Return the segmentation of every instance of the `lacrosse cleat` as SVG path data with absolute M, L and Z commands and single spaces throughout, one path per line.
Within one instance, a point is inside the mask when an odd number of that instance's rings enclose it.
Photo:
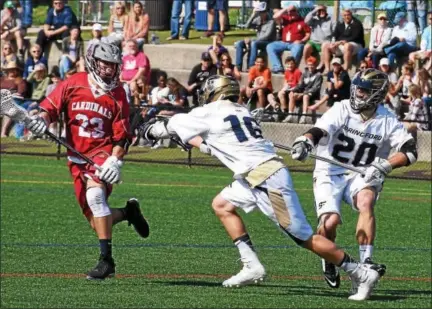
M 144 217 L 143 217 L 138 200 L 134 198 L 132 198 L 127 201 L 125 208 L 126 219 L 128 222 L 128 226 L 133 225 L 137 233 L 143 238 L 147 238 L 149 235 L 149 227 L 148 223 Z
M 370 268 L 378 272 L 381 279 L 381 277 L 385 275 L 386 269 L 386 265 L 382 264 L 377 264 L 372 261 L 371 258 L 367 258 L 366 260 L 365 258 L 364 264 Z M 356 294 L 358 289 L 357 282 L 353 281 L 351 281 L 351 294 Z M 377 281 L 374 286 L 375 289 L 378 284 L 378 281 Z
M 339 271 L 334 264 L 330 263 L 323 259 L 322 258 L 323 275 L 326 282 L 331 288 L 339 288 L 340 284 L 340 275 Z
M 107 278 L 111 278 L 115 276 L 115 264 L 113 259 L 111 258 L 105 258 L 101 256 L 100 256 L 98 264 L 91 270 L 87 273 L 87 279 L 90 280 L 103 280 Z
M 247 260 L 242 258 L 243 267 L 241 271 L 237 274 L 226 280 L 221 284 L 225 287 L 239 287 L 253 284 L 257 284 L 263 281 L 266 275 L 265 270 L 262 264 L 257 260 Z
M 349 275 L 351 281 L 353 285 L 355 284 L 357 290 L 355 294 L 350 296 L 348 299 L 353 300 L 360 301 L 368 299 L 370 296 L 376 283 L 377 283 L 380 277 L 379 273 L 375 270 L 370 267 L 370 265 L 364 264 L 359 264 L 356 269 L 352 271 Z

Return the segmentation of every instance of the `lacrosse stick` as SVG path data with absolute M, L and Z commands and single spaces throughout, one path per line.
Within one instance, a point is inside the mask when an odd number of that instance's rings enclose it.
M 362 176 L 364 176 L 364 171 L 359 168 L 354 167 L 354 166 L 342 163 L 335 160 L 330 159 L 320 156 L 312 154 L 308 155 L 314 159 L 322 161 L 341 167 L 358 173 Z M 274 146 L 277 148 L 289 151 L 291 151 L 294 149 L 291 147 L 287 146 L 275 143 L 274 142 Z
M 23 123 L 27 126 L 31 121 L 31 119 L 28 114 L 27 110 L 18 105 L 14 102 L 13 97 L 10 91 L 6 89 L 1 89 L 0 98 L 0 115 L 5 115 L 17 122 Z M 89 164 L 93 166 L 100 171 L 103 169 L 92 160 L 83 154 L 79 152 L 67 143 L 52 133 L 47 130 L 43 133 L 45 134 L 57 143 L 62 145 L 70 151 L 82 159 Z

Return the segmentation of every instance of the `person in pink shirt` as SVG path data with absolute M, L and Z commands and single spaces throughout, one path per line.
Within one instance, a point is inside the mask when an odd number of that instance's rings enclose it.
M 122 69 L 120 77 L 120 81 L 124 84 L 127 93 L 132 93 L 136 90 L 137 86 L 137 80 L 142 77 L 147 85 L 150 83 L 150 77 L 151 73 L 150 62 L 147 56 L 142 52 L 138 48 L 138 44 L 135 40 L 131 39 L 126 42 L 127 53 L 122 59 Z

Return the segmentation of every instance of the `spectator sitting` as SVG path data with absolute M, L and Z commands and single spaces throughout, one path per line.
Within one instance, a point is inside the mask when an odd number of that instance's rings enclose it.
M 276 41 L 268 44 L 266 48 L 268 56 L 272 65 L 272 73 L 284 73 L 280 58 L 281 53 L 286 50 L 291 51 L 291 55 L 295 58 L 297 67 L 299 65 L 302 56 L 304 45 L 310 38 L 310 28 L 305 23 L 297 11 L 296 7 L 290 4 L 288 7 L 275 13 L 273 17 L 276 21 L 280 19 L 283 26 L 282 35 L 282 41 Z
M 405 114 L 404 120 L 408 120 L 411 122 L 403 122 L 408 131 L 416 138 L 417 130 L 428 130 L 428 124 L 423 122 L 429 121 L 428 113 L 425 104 L 422 99 L 422 93 L 420 87 L 414 84 L 413 84 L 408 87 L 409 98 L 408 99 L 410 103 L 408 113 Z
M 359 62 L 359 66 L 357 72 L 362 71 L 363 71 L 369 68 L 369 65 L 367 61 L 366 60 L 362 60 Z
M 230 76 L 234 78 L 239 81 L 241 80 L 241 74 L 237 68 L 232 64 L 232 60 L 230 54 L 227 52 L 221 54 L 220 61 L 218 67 L 218 73 L 219 75 Z
M 127 53 L 122 59 L 122 71 L 120 77 L 121 82 L 125 83 L 124 87 L 126 91 L 126 93 L 130 94 L 136 92 L 136 82 L 140 77 L 144 78 L 146 85 L 150 80 L 151 70 L 150 63 L 148 58 L 143 52 L 139 51 L 137 42 L 131 39 L 126 42 Z
M 408 88 L 413 82 L 414 72 L 414 68 L 412 63 L 407 63 L 402 66 L 402 73 L 396 85 L 395 90 L 396 95 L 389 98 L 397 116 L 401 118 L 402 107 L 401 103 L 406 104 L 410 104 L 409 97 Z
M 432 81 L 430 73 L 424 68 L 420 68 L 422 69 L 417 70 L 415 75 L 413 79 L 413 83 L 419 86 L 422 93 L 422 97 L 425 98 L 432 97 Z
M 379 65 L 379 70 L 387 74 L 389 79 L 389 89 L 388 93 L 386 97 L 386 102 L 390 102 L 390 96 L 398 95 L 396 91 L 395 91 L 398 80 L 398 77 L 396 73 L 392 71 L 392 70 L 389 64 L 388 58 L 381 58 Z
M 166 83 L 167 81 L 167 75 L 165 72 L 161 72 L 158 74 L 157 81 L 157 86 L 152 89 L 150 97 L 150 101 L 149 104 L 151 105 L 155 105 L 159 103 L 163 103 L 167 101 L 168 96 L 169 92 L 169 88 L 168 88 Z
M 168 100 L 169 103 L 178 107 L 188 107 L 189 103 L 188 102 L 188 91 L 174 78 L 168 78 L 167 81 L 167 85 L 169 89 Z M 162 103 L 166 103 L 168 102 L 164 102 Z
M 432 65 L 432 12 L 431 10 L 428 14 L 428 23 L 429 25 L 423 31 L 421 38 L 420 50 L 418 51 L 412 52 L 409 54 L 409 58 L 412 62 L 416 63 L 416 59 L 422 60 L 426 60 L 426 64 L 422 67 L 425 69 L 429 71 L 431 69 Z
M 412 52 L 417 50 L 416 44 L 417 34 L 415 23 L 407 21 L 406 17 L 406 13 L 402 12 L 398 12 L 395 17 L 394 22 L 396 25 L 393 29 L 392 33 L 392 37 L 390 42 L 388 46 L 384 48 L 384 50 L 389 60 L 391 66 L 395 68 L 396 61 L 400 61 L 402 57 L 407 56 Z
M 30 49 L 30 53 L 29 56 L 26 61 L 24 66 L 24 70 L 23 77 L 26 79 L 32 72 L 35 66 L 36 65 L 41 63 L 45 65 L 46 68 L 48 66 L 48 62 L 46 58 L 42 56 L 42 52 L 41 47 L 37 44 L 33 44 Z
M 1 69 L 5 71 L 5 76 L 0 77 L 0 89 L 8 89 L 13 94 L 15 99 L 19 100 L 25 98 L 27 94 L 27 84 L 25 80 L 21 77 L 22 73 L 22 69 L 17 62 L 9 62 L 6 66 Z M 1 133 L 1 137 L 7 137 L 9 129 L 12 123 L 12 119 L 6 116 L 3 116 Z
M 212 59 L 213 63 L 217 66 L 219 65 L 219 61 L 220 57 L 223 53 L 228 53 L 228 50 L 222 45 L 223 41 L 223 36 L 220 34 L 216 34 L 218 35 L 213 36 L 213 44 L 208 49 L 208 51 Z
M 137 41 L 139 49 L 144 43 L 148 43 L 148 34 L 149 30 L 150 22 L 149 14 L 144 11 L 144 7 L 140 1 L 136 0 L 133 5 L 133 8 L 128 18 L 128 22 L 125 31 L 125 41 L 132 39 Z
M 120 47 L 123 40 L 124 39 L 129 17 L 126 12 L 125 2 L 121 1 L 116 1 L 114 5 L 114 10 L 111 15 L 109 20 L 107 42 L 118 45 Z
M 306 68 L 301 77 L 301 79 L 297 86 L 295 86 L 289 94 L 289 102 L 288 111 L 289 115 L 282 121 L 290 123 L 296 122 L 293 115 L 295 106 L 297 101 L 302 101 L 302 116 L 300 117 L 299 124 L 306 124 L 306 116 L 308 109 L 312 102 L 313 102 L 319 98 L 322 82 L 323 81 L 322 76 L 317 70 L 317 58 L 310 56 L 306 61 L 307 68 Z
M 42 100 L 45 97 L 46 91 L 50 82 L 50 77 L 47 76 L 47 67 L 42 63 L 38 63 L 40 64 L 35 65 L 34 69 L 31 74 L 27 77 L 27 81 L 31 86 L 32 92 L 30 101 L 26 101 L 22 106 L 28 110 L 28 111 L 32 111 L 38 108 L 38 102 Z
M 314 55 L 318 57 L 323 47 L 327 48 L 331 42 L 332 36 L 336 26 L 336 23 L 332 19 L 327 13 L 327 7 L 324 5 L 317 5 L 314 10 L 308 13 L 305 18 L 305 22 L 311 29 L 311 37 L 309 41 L 305 44 L 303 52 L 303 59 L 306 61 L 310 56 Z M 322 57 L 320 63 L 317 68 L 317 70 L 322 71 L 324 64 Z
M 15 5 L 13 1 L 6 1 L 4 4 L 4 9 L 0 13 L 0 20 L 1 18 L 0 27 L 0 36 L 1 40 L 8 41 L 15 41 L 17 45 L 18 53 L 18 57 L 21 62 L 24 60 L 24 39 L 25 31 L 22 25 L 21 14 L 17 10 Z
M 223 38 L 225 35 L 225 29 L 226 21 L 228 13 L 228 0 L 207 0 L 207 5 L 208 13 L 207 20 L 208 30 L 205 32 L 204 37 L 208 38 L 212 36 L 214 34 L 213 32 L 213 28 L 215 15 L 215 11 L 217 10 L 219 14 L 220 35 L 221 34 Z
M 331 62 L 333 70 L 327 73 L 327 85 L 326 94 L 319 101 L 312 105 L 307 108 L 311 111 L 316 111 L 322 104 L 327 103 L 327 107 L 333 107 L 334 103 L 345 99 L 349 99 L 350 95 L 350 89 L 351 81 L 347 71 L 343 70 L 340 58 L 333 58 Z
M 240 72 L 242 70 L 243 59 L 245 49 L 248 53 L 247 69 L 254 66 L 258 51 L 265 52 L 268 44 L 276 40 L 276 24 L 274 20 L 270 18 L 269 13 L 265 6 L 266 2 L 260 2 L 260 4 L 255 7 L 250 17 L 246 23 L 244 28 L 250 28 L 252 24 L 257 30 L 257 34 L 256 39 L 252 39 L 246 38 L 235 43 L 236 53 L 236 66 Z
M 92 39 L 88 42 L 88 46 L 95 44 L 102 41 L 103 39 L 103 29 L 101 24 L 97 23 L 94 23 L 92 27 Z
M 333 36 L 334 42 L 324 48 L 322 58 L 323 56 L 325 67 L 325 71 L 328 71 L 330 67 L 330 59 L 332 54 L 333 54 L 339 57 L 343 55 L 344 63 L 343 67 L 346 71 L 350 69 L 353 56 L 357 54 L 365 45 L 364 36 L 364 31 L 362 23 L 357 19 L 352 16 L 352 11 L 347 9 L 343 10 L 343 21 L 337 23 Z
M 46 98 L 57 86 L 61 80 L 60 75 L 58 68 L 59 67 L 54 67 L 49 76 L 51 80 L 51 84 L 49 84 L 46 90 L 45 94 Z
M 388 27 L 387 17 L 385 13 L 380 13 L 377 18 L 379 23 L 372 28 L 370 37 L 369 48 L 365 48 L 359 51 L 357 57 L 358 61 L 364 60 L 367 57 L 372 59 L 373 68 L 378 68 L 380 58 L 385 57 L 384 48 L 389 44 L 392 32 L 392 28 Z
M 199 104 L 197 92 L 208 77 L 217 74 L 217 67 L 212 63 L 212 59 L 208 51 L 201 54 L 201 63 L 193 67 L 191 72 L 189 76 L 187 89 L 189 93 L 193 95 L 193 105 L 198 106 Z
M 1 60 L 1 65 L 2 67 L 6 67 L 8 63 L 12 62 L 16 63 L 18 60 L 16 55 L 13 51 L 13 48 L 11 43 L 9 42 L 2 42 L 1 47 L 2 45 Z
M 74 67 L 78 67 L 78 71 L 82 71 L 80 68 L 84 67 L 84 44 L 80 36 L 80 29 L 76 26 L 72 26 L 70 32 L 70 36 L 63 39 L 62 50 L 62 55 L 59 63 L 60 75 L 63 80 L 65 76 L 65 73 Z
M 265 57 L 262 55 L 258 55 L 255 62 L 255 66 L 251 67 L 249 71 L 248 78 L 248 83 L 246 89 L 243 88 L 241 92 L 241 97 L 245 95 L 251 101 L 256 94 L 258 100 L 256 108 L 266 108 L 266 100 L 269 93 L 272 93 L 273 90 L 271 78 L 271 72 L 267 65 Z
M 47 17 L 44 24 L 43 29 L 39 31 L 36 42 L 41 48 L 44 53 L 45 47 L 47 42 L 63 39 L 70 35 L 70 28 L 74 25 L 79 25 L 76 17 L 72 10 L 69 6 L 65 6 L 64 0 L 53 0 L 53 7 L 48 10 Z
M 179 38 L 181 40 L 187 40 L 189 37 L 189 32 L 193 13 L 194 1 L 184 0 L 173 1 L 172 7 L 171 18 L 171 31 L 170 35 L 166 40 L 174 40 Z M 182 35 L 179 37 L 180 20 L 180 16 L 182 9 L 183 3 L 184 5 L 184 9 L 185 15 L 183 21 Z
M 268 101 L 275 110 L 279 110 L 279 105 L 280 103 L 280 109 L 282 113 L 286 114 L 288 111 L 287 99 L 291 91 L 297 86 L 300 81 L 302 74 L 300 70 L 296 66 L 295 59 L 292 57 L 287 57 L 285 60 L 285 64 L 286 68 L 285 73 L 285 79 L 283 88 L 278 92 L 272 93 L 267 96 Z M 274 100 L 276 95 L 279 101 L 279 104 Z
M 143 77 L 139 77 L 136 81 L 136 86 L 134 90 L 134 92 L 132 92 L 133 101 L 133 105 L 136 107 L 140 107 L 142 102 L 146 101 L 148 95 L 149 89 L 148 85 L 145 83 L 145 79 Z

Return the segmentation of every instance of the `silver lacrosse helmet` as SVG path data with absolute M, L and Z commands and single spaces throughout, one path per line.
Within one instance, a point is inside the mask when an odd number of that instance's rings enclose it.
M 88 72 L 97 84 L 105 91 L 109 91 L 115 88 L 119 85 L 119 79 L 121 68 L 121 64 L 122 62 L 120 49 L 115 45 L 102 42 L 92 44 L 88 48 L 85 57 L 85 61 Z M 106 63 L 115 63 L 115 70 L 111 70 Z
M 381 104 L 384 100 L 389 88 L 389 80 L 387 74 L 375 69 L 369 68 L 356 74 L 351 82 L 350 95 L 350 104 L 354 113 L 358 113 L 375 110 L 379 104 Z
M 201 105 L 210 103 L 219 100 L 230 100 L 234 102 L 237 102 L 240 95 L 240 86 L 237 80 L 229 76 L 214 75 L 207 78 L 203 84 L 200 90 L 199 103 Z

